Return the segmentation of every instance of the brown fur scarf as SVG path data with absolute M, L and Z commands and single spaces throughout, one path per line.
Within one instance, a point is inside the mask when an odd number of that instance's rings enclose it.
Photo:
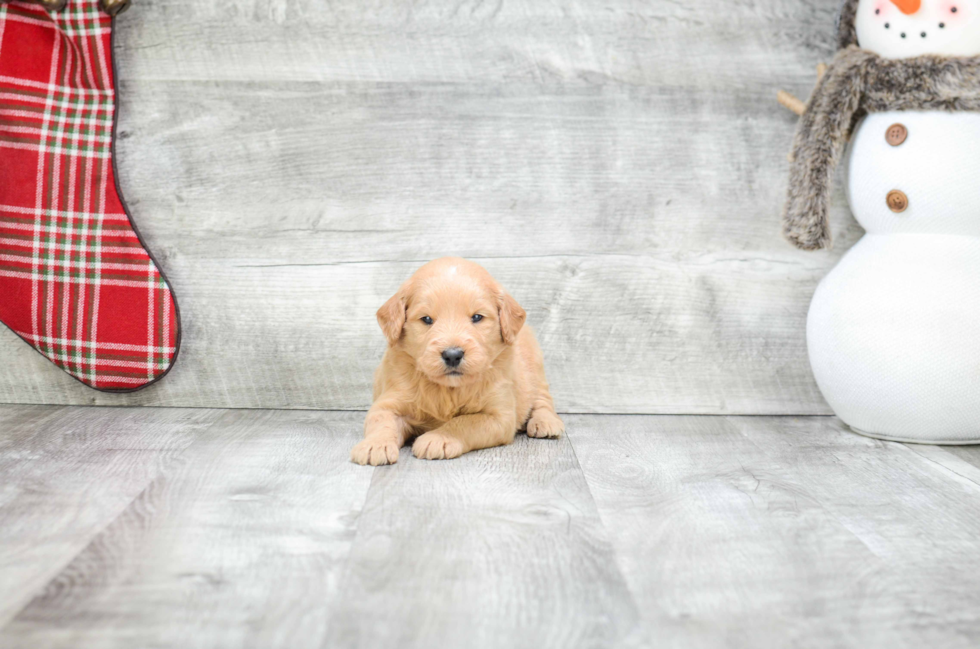
M 980 57 L 958 58 L 931 56 L 897 60 L 885 59 L 852 44 L 840 50 L 807 103 L 806 110 L 798 125 L 792 149 L 788 198 L 783 221 L 783 235 L 798 248 L 810 250 L 830 247 L 831 241 L 828 220 L 828 202 L 834 170 L 858 119 L 868 113 L 911 110 L 980 111 Z M 850 38 L 842 34 L 842 42 Z

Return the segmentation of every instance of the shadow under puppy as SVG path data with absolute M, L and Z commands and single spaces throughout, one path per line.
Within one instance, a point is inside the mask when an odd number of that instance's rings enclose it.
M 352 461 L 367 466 L 397 463 L 400 448 L 414 437 L 413 452 L 417 458 L 434 460 L 456 458 L 467 452 L 511 443 L 520 429 L 535 438 L 559 438 L 565 427 L 556 413 L 545 375 L 542 353 L 522 307 L 478 264 L 459 258 L 444 258 L 429 263 L 419 269 L 377 313 L 377 319 L 390 344 L 375 375 L 373 404 L 365 420 L 365 439 L 351 450 Z

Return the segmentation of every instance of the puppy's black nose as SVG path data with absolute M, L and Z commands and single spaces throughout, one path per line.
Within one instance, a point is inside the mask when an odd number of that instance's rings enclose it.
M 457 368 L 460 364 L 464 355 L 464 350 L 458 347 L 453 347 L 443 351 L 441 355 L 446 366 L 450 368 Z

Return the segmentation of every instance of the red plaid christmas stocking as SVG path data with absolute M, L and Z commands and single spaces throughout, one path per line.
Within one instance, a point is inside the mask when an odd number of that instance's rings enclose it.
M 70 0 L 62 11 L 48 11 L 41 3 L 13 2 L 0 3 L 0 320 L 52 362 L 88 386 L 105 391 L 130 391 L 142 388 L 166 375 L 176 358 L 180 340 L 177 308 L 169 285 L 143 245 L 118 192 L 114 165 L 115 91 L 112 46 L 113 18 L 100 8 L 100 0 Z

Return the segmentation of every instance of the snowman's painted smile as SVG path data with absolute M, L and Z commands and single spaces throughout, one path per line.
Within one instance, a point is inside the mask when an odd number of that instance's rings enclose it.
M 929 54 L 952 56 L 972 56 L 980 53 L 980 30 L 977 25 L 980 14 L 980 0 L 860 0 L 855 22 L 860 47 L 892 59 L 911 58 Z

